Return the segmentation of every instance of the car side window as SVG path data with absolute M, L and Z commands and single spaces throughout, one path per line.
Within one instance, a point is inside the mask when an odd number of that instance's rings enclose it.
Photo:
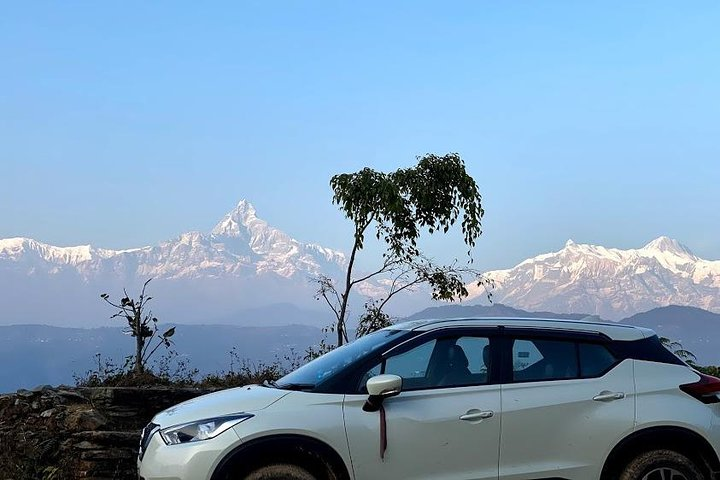
M 473 374 L 483 374 L 487 376 L 490 359 L 489 340 L 487 337 L 480 337 L 464 336 L 457 340 L 456 345 L 460 346 L 467 357 L 468 361 L 468 369 Z
M 513 343 L 512 353 L 513 381 L 520 382 L 571 379 L 579 377 L 578 357 L 575 342 L 540 339 L 516 339 Z
M 490 342 L 488 337 L 464 336 L 433 339 L 417 346 L 405 352 L 387 358 L 383 365 L 374 366 L 363 378 L 362 383 L 375 374 L 393 374 L 403 377 L 403 391 L 435 388 L 480 385 L 488 383 L 488 375 L 490 367 Z M 362 384 L 359 391 L 363 391 Z
M 404 353 L 388 358 L 385 363 L 384 373 L 397 375 L 403 378 L 404 385 L 409 385 L 415 383 L 418 385 L 424 384 L 427 377 L 429 363 L 437 341 L 433 340 L 422 344 Z
M 600 376 L 610 369 L 618 360 L 613 355 L 605 346 L 599 344 L 583 343 L 579 343 L 579 352 L 581 373 L 581 377 L 588 378 Z

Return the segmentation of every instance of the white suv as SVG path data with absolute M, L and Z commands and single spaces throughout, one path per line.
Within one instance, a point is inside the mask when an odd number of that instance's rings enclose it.
M 199 397 L 159 413 L 143 432 L 138 463 L 141 480 L 366 480 L 391 479 L 614 480 L 720 480 L 720 380 L 697 373 L 664 348 L 652 330 L 614 324 L 532 319 L 460 319 L 404 323 L 376 332 L 314 360 L 272 384 L 231 389 Z

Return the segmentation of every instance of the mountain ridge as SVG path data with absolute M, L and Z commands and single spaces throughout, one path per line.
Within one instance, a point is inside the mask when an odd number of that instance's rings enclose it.
M 283 302 L 290 303 L 305 310 L 318 308 L 314 298 L 315 288 L 308 279 L 320 274 L 338 278 L 345 264 L 344 253 L 313 243 L 303 243 L 258 217 L 254 206 L 248 200 L 241 200 L 208 232 L 190 231 L 152 246 L 115 250 L 86 245 L 59 247 L 22 237 L 0 240 L 0 300 L 5 306 L 0 324 L 37 322 L 66 326 L 99 326 L 107 324 L 108 310 L 99 299 L 101 292 L 116 296 L 126 289 L 132 297 L 147 279 L 152 278 L 150 293 L 160 300 L 152 307 L 163 321 L 203 323 L 216 318 L 230 318 L 247 309 L 261 309 Z M 318 316 L 316 327 L 325 325 L 323 317 Z
M 698 258 L 688 247 L 675 240 L 662 235 L 640 248 L 623 250 L 588 244 L 579 244 L 569 240 L 561 250 L 543 254 L 524 260 L 512 268 L 487 272 L 485 276 L 494 282 L 493 298 L 498 302 L 527 310 L 543 310 L 567 313 L 581 311 L 615 320 L 657 307 L 675 304 L 693 306 L 712 311 L 720 311 L 720 262 Z M 480 298 L 484 292 L 470 284 L 470 300 Z
M 156 245 L 117 250 L 99 248 L 89 245 L 58 247 L 25 237 L 0 239 L 0 261 L 19 263 L 23 260 L 28 260 L 29 273 L 34 274 L 36 268 L 44 266 L 45 274 L 55 274 L 61 269 L 75 269 L 87 283 L 93 276 L 116 266 L 118 261 L 137 264 L 135 274 L 157 278 L 191 278 L 201 274 L 212 276 L 224 274 L 242 274 L 254 269 L 256 274 L 272 273 L 285 277 L 291 277 L 299 273 L 316 274 L 329 265 L 342 266 L 345 261 L 344 253 L 314 244 L 303 244 L 257 217 L 255 207 L 246 200 L 241 200 L 209 233 L 190 231 Z
M 0 324 L 31 322 L 39 319 L 57 325 L 99 324 L 107 317 L 97 299 L 98 294 L 136 290 L 147 278 L 153 278 L 153 293 L 164 300 L 161 313 L 173 321 L 200 323 L 213 318 L 228 318 L 238 311 L 286 302 L 307 309 L 314 303 L 315 289 L 309 279 L 321 274 L 337 279 L 341 278 L 347 261 L 344 253 L 313 243 L 303 243 L 259 217 L 254 205 L 242 199 L 207 232 L 191 231 L 152 246 L 115 250 L 86 245 L 59 247 L 22 237 L 0 239 L 0 302 L 7 306 Z M 703 260 L 677 240 L 662 235 L 639 248 L 625 250 L 567 241 L 562 249 L 528 258 L 511 268 L 486 272 L 495 285 L 491 292 L 495 301 L 523 310 L 565 313 L 582 312 L 615 321 L 657 307 L 674 304 L 694 306 L 720 313 L 720 261 Z M 391 314 L 402 315 L 433 303 L 426 288 L 420 289 L 393 302 Z M 385 287 L 382 279 L 357 285 L 354 310 L 361 309 L 363 301 L 383 295 Z M 486 295 L 486 289 L 468 284 L 470 296 L 466 301 L 482 300 Z

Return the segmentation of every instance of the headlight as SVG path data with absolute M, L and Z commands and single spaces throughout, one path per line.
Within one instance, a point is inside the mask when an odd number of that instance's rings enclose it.
M 241 413 L 226 416 L 201 420 L 194 422 L 173 426 L 160 430 L 161 437 L 167 445 L 173 445 L 199 441 L 210 439 L 215 437 L 243 421 L 254 416 L 250 414 Z

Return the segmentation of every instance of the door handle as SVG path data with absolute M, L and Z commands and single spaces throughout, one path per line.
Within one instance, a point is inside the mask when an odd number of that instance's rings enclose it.
M 619 400 L 625 398 L 625 393 L 621 392 L 602 391 L 597 395 L 593 397 L 593 401 L 599 401 L 606 402 L 610 401 Z
M 460 420 L 467 421 L 479 421 L 485 419 L 490 418 L 494 415 L 494 411 L 484 411 L 473 409 L 467 412 L 459 417 Z

